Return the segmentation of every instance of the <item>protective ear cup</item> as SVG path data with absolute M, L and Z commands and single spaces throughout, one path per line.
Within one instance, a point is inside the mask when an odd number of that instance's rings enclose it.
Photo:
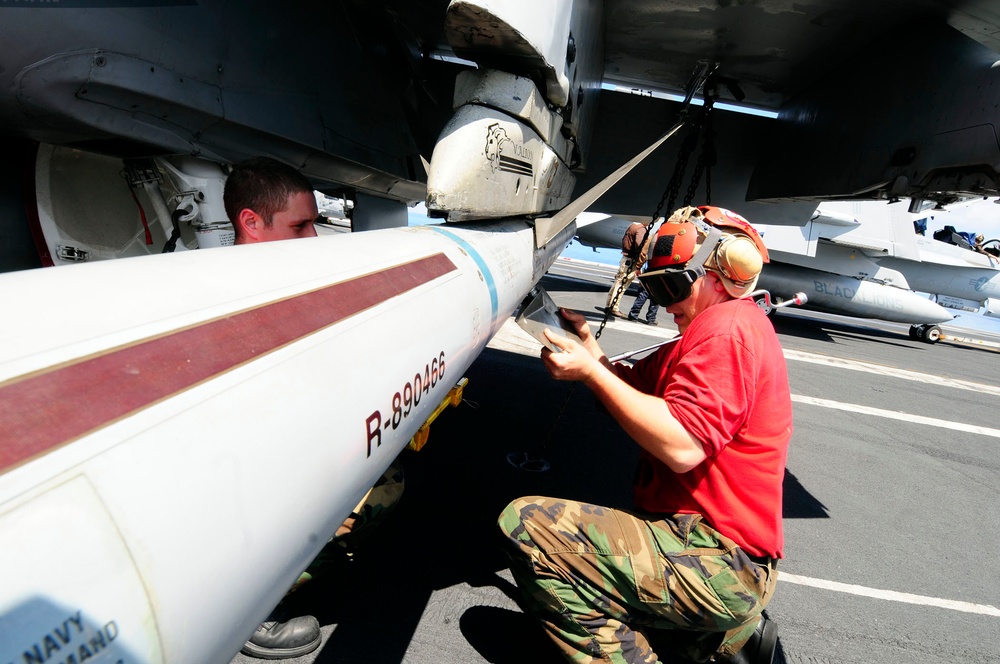
M 744 235 L 733 235 L 727 234 L 720 243 L 715 254 L 715 266 L 721 274 L 737 284 L 742 285 L 756 278 L 761 271 L 763 264 L 763 259 L 754 241 Z

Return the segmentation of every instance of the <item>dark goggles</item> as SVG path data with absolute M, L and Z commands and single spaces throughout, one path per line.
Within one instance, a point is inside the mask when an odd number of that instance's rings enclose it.
M 690 296 L 693 283 L 705 274 L 704 267 L 700 269 L 663 270 L 648 274 L 640 274 L 638 278 L 652 300 L 657 304 L 664 307 L 672 305 L 685 299 Z
M 641 273 L 638 278 L 652 300 L 657 304 L 664 307 L 672 305 L 689 297 L 694 283 L 699 279 L 704 276 L 706 271 L 704 266 L 721 239 L 723 233 L 711 226 L 708 235 L 702 245 L 688 263 L 675 269 L 666 268 L 650 272 Z

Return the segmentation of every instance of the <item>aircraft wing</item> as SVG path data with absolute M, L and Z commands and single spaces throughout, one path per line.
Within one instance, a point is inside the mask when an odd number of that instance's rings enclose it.
M 736 85 L 720 87 L 721 101 L 736 101 L 778 113 L 774 120 L 736 119 L 721 113 L 717 120 L 738 126 L 718 128 L 719 168 L 745 159 L 751 174 L 744 190 L 719 202 L 726 204 L 742 199 L 764 201 L 847 198 L 870 199 L 915 198 L 949 202 L 957 192 L 995 193 L 998 146 L 988 106 L 979 105 L 992 95 L 981 86 L 995 82 L 1000 13 L 991 2 L 914 2 L 903 5 L 859 2 L 749 3 L 642 3 L 607 0 L 605 80 L 646 99 L 650 106 L 657 91 L 679 92 L 699 59 L 720 62 L 719 74 Z M 634 105 L 621 102 L 631 110 L 616 122 L 602 113 L 594 145 L 605 135 L 624 138 L 652 120 Z M 650 164 L 636 175 L 636 187 L 619 195 L 634 200 L 647 188 L 646 205 L 661 191 L 665 176 Z
M 577 192 L 583 191 L 656 137 L 677 117 L 678 101 L 700 61 L 716 62 L 719 101 L 771 112 L 773 119 L 717 112 L 715 202 L 737 208 L 743 201 L 906 197 L 948 201 L 960 193 L 996 194 L 1000 155 L 992 110 L 1000 100 L 996 68 L 1000 13 L 989 0 L 893 3 L 805 1 L 760 3 L 640 2 L 633 0 L 555 0 L 543 7 L 523 0 L 487 3 L 512 29 L 490 33 L 476 23 L 485 19 L 476 2 L 435 0 L 377 0 L 324 3 L 290 2 L 248 10 L 231 0 L 155 2 L 132 8 L 76 6 L 72 3 L 4 2 L 0 39 L 10 46 L 0 57 L 0 125 L 6 134 L 117 155 L 190 154 L 225 162 L 262 152 L 298 165 L 328 192 L 347 190 L 411 203 L 425 198 L 427 179 L 423 164 L 452 115 L 457 73 L 484 65 L 540 80 L 543 103 L 559 108 L 560 122 L 544 127 L 569 142 L 555 148 L 579 177 Z M 620 214 L 651 215 L 679 146 L 671 145 L 616 187 L 605 208 Z M 531 34 L 539 12 L 560 29 Z M 568 193 L 544 204 L 549 213 L 569 201 Z

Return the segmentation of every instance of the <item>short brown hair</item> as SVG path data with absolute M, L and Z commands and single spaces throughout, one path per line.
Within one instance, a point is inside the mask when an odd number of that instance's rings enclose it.
M 313 194 L 313 186 L 303 174 L 290 166 L 269 157 L 252 157 L 236 164 L 227 179 L 224 189 L 224 204 L 227 215 L 235 227 L 240 210 L 251 209 L 262 217 L 266 226 L 271 227 L 273 215 L 285 208 L 289 196 L 301 192 Z

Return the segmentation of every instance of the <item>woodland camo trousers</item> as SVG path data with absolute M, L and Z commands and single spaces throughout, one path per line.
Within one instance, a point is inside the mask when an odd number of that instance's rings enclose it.
M 581 502 L 541 497 L 527 497 L 513 501 L 499 517 L 499 526 L 508 539 L 514 578 L 524 594 L 528 610 L 541 620 L 545 629 L 569 662 L 657 663 L 658 658 L 650 644 L 649 635 L 656 635 L 657 644 L 667 637 L 671 653 L 702 663 L 715 654 L 732 655 L 749 639 L 774 590 L 778 574 L 773 564 L 756 564 L 730 539 L 710 528 L 697 513 L 645 519 L 631 513 Z

